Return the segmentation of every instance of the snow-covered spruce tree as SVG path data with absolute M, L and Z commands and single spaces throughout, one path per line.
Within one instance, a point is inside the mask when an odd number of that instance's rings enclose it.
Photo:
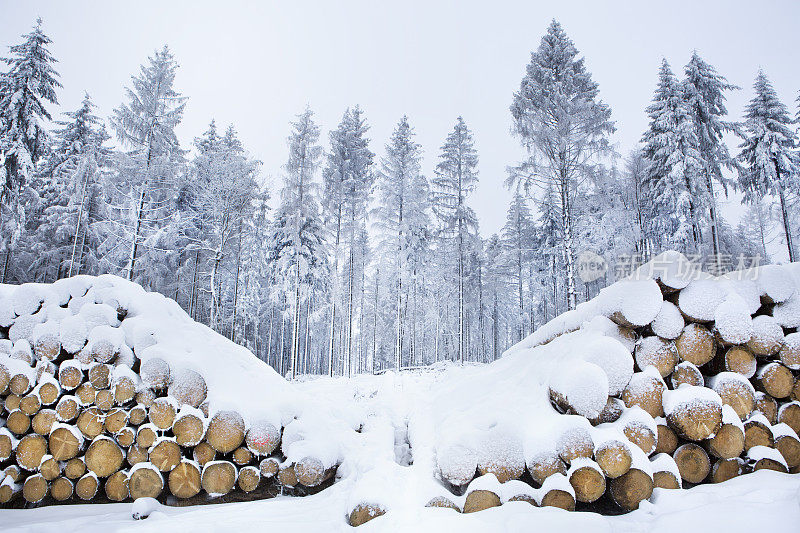
M 799 259 L 795 249 L 788 208 L 788 194 L 800 192 L 800 178 L 798 178 L 797 134 L 793 128 L 794 121 L 789 115 L 788 109 L 779 99 L 776 92 L 763 71 L 759 71 L 753 87 L 755 95 L 746 107 L 744 128 L 745 136 L 738 158 L 741 163 L 739 175 L 739 184 L 745 195 L 744 201 L 754 203 L 767 195 L 777 196 L 781 210 L 781 216 L 789 260 L 794 261 Z
M 31 276 L 41 281 L 49 281 L 80 273 L 98 274 L 100 260 L 99 247 L 103 237 L 100 221 L 105 218 L 105 204 L 103 196 L 102 169 L 108 163 L 110 150 L 102 145 L 109 137 L 99 118 L 93 114 L 94 105 L 87 93 L 77 111 L 63 113 L 69 120 L 56 122 L 61 128 L 54 132 L 54 145 L 31 184 L 39 196 L 39 207 L 31 218 L 26 246 L 33 256 L 29 269 Z
M 509 180 L 512 184 L 521 184 L 528 189 L 550 183 L 554 185 L 563 228 L 561 243 L 562 257 L 565 265 L 568 305 L 571 310 L 576 305 L 574 228 L 578 214 L 574 201 L 579 187 L 589 171 L 600 158 L 613 152 L 607 138 L 614 130 L 610 108 L 598 98 L 599 91 L 577 50 L 558 22 L 553 20 L 542 39 L 539 48 L 531 54 L 531 60 L 510 108 L 514 123 L 514 132 L 528 151 L 528 159 L 512 170 Z
M 671 70 L 667 61 L 663 59 L 659 74 L 659 79 L 652 103 L 647 109 L 650 120 L 649 127 L 642 137 L 644 155 L 648 162 L 647 177 L 647 186 L 651 194 L 652 210 L 650 221 L 652 235 L 659 236 L 661 240 L 658 252 L 665 249 L 674 249 L 686 253 L 698 252 L 701 241 L 701 230 L 709 200 L 709 193 L 703 177 L 704 166 L 691 110 L 680 85 Z
M 712 252 L 716 258 L 720 252 L 720 218 L 717 209 L 714 187 L 714 182 L 721 184 L 727 196 L 727 187 L 733 185 L 733 180 L 724 176 L 722 168 L 733 168 L 734 164 L 722 137 L 725 132 L 733 131 L 733 126 L 723 120 L 727 113 L 724 92 L 739 89 L 732 85 L 709 64 L 704 61 L 695 50 L 685 69 L 685 78 L 683 82 L 683 94 L 689 107 L 690 115 L 694 124 L 702 165 L 701 170 L 702 178 L 708 190 L 708 206 L 710 219 Z
M 170 215 L 177 177 L 183 164 L 183 154 L 174 130 L 182 118 L 186 100 L 172 88 L 178 66 L 167 46 L 156 52 L 132 79 L 132 87 L 126 89 L 127 101 L 114 110 L 111 125 L 121 143 L 131 150 L 119 155 L 116 165 L 116 197 L 114 201 L 118 206 L 118 218 L 115 222 L 116 241 L 108 253 L 123 257 L 122 269 L 128 279 L 147 280 L 148 272 L 137 273 L 136 263 L 141 253 L 140 247 L 150 247 L 146 252 L 159 253 L 151 239 L 169 223 L 174 221 Z M 116 248 L 124 245 L 128 250 Z
M 483 248 L 484 254 L 485 273 L 483 277 L 483 281 L 487 312 L 489 319 L 489 353 L 494 361 L 501 355 L 504 346 L 516 341 L 518 334 L 516 326 L 518 319 L 518 312 L 513 304 L 515 300 L 513 293 L 520 288 L 512 285 L 514 280 L 510 278 L 507 259 L 508 247 L 498 235 L 494 234 L 485 243 Z
M 565 301 L 564 296 L 567 292 L 564 282 L 566 278 L 564 274 L 566 265 L 559 260 L 559 256 L 563 257 L 562 249 L 563 237 L 563 219 L 559 210 L 555 184 L 551 183 L 545 185 L 538 206 L 538 211 L 535 223 L 535 233 L 537 237 L 533 247 L 534 251 L 534 260 L 541 286 L 549 293 L 542 300 L 542 312 L 546 321 L 560 314 L 564 310 L 559 303 Z M 548 303 L 552 303 L 552 313 Z M 535 296 L 531 294 L 531 301 Z M 535 276 L 532 271 L 531 278 Z M 531 287 L 536 284 L 532 282 Z
M 526 317 L 524 286 L 529 270 L 528 266 L 533 250 L 534 226 L 532 215 L 526 200 L 518 190 L 512 199 L 507 212 L 506 222 L 502 230 L 503 259 L 510 278 L 516 287 L 516 300 L 518 304 L 518 311 L 515 322 L 515 342 L 519 341 L 530 332 L 527 327 L 530 321 Z
M 224 136 L 209 149 L 199 153 L 193 162 L 188 184 L 191 192 L 186 194 L 192 198 L 190 209 L 184 210 L 195 219 L 202 221 L 202 230 L 196 234 L 194 246 L 198 247 L 202 261 L 199 285 L 208 296 L 209 325 L 219 331 L 229 331 L 235 324 L 223 325 L 223 317 L 232 317 L 233 313 L 223 313 L 225 290 L 232 301 L 229 307 L 232 312 L 238 296 L 236 292 L 240 267 L 241 239 L 245 222 L 252 214 L 259 196 L 263 193 L 256 180 L 260 163 L 249 158 L 231 125 Z M 223 264 L 226 259 L 235 275 L 225 282 Z M 193 235 L 196 223 L 190 226 Z
M 29 186 L 39 161 L 46 154 L 49 141 L 44 122 L 52 119 L 44 103 L 57 104 L 56 89 L 62 86 L 53 65 L 56 61 L 47 48 L 52 41 L 42 30 L 42 20 L 38 19 L 31 32 L 23 36 L 24 42 L 10 47 L 10 56 L 1 59 L 9 66 L 8 72 L 0 74 L 0 167 L 4 179 L 0 197 L 0 244 L 4 257 L 2 271 L 2 282 L 6 281 L 10 261 L 25 227 L 25 196 L 33 196 Z
M 291 125 L 292 130 L 288 140 L 289 158 L 284 168 L 286 172 L 275 222 L 274 257 L 278 274 L 278 282 L 288 297 L 288 303 L 291 311 L 292 339 L 290 358 L 290 374 L 295 377 L 300 368 L 301 340 L 301 315 L 303 306 L 308 304 L 313 295 L 312 291 L 319 287 L 325 265 L 324 248 L 320 218 L 317 186 L 315 179 L 322 151 L 318 143 L 319 129 L 313 120 L 313 112 L 307 108 Z M 306 314 L 306 322 L 311 318 Z
M 338 127 L 330 132 L 330 150 L 326 157 L 326 165 L 323 171 L 323 189 L 322 204 L 325 223 L 330 237 L 332 271 L 330 276 L 333 281 L 329 317 L 328 374 L 333 375 L 335 365 L 341 367 L 343 375 L 350 375 L 352 364 L 352 323 L 354 316 L 354 292 L 357 275 L 355 242 L 365 223 L 366 207 L 374 180 L 372 168 L 374 155 L 369 149 L 366 133 L 369 129 L 360 107 L 347 109 Z M 337 345 L 337 325 L 344 333 Z M 344 317 L 338 316 L 344 307 Z
M 465 258 L 471 235 L 477 235 L 478 225 L 474 211 L 466 203 L 467 196 L 472 192 L 478 181 L 477 165 L 478 157 L 472 134 L 462 117 L 458 117 L 455 127 L 442 146 L 432 183 L 432 204 L 433 212 L 439 223 L 439 237 L 443 242 L 443 247 L 453 259 L 457 300 L 457 326 L 456 335 L 457 341 L 456 356 L 462 364 L 468 350 L 467 343 L 465 299 Z
M 623 178 L 625 183 L 624 188 L 628 194 L 628 204 L 635 218 L 636 236 L 635 252 L 648 261 L 652 254 L 653 238 L 650 232 L 651 226 L 647 223 L 651 213 L 652 202 L 648 188 L 647 173 L 648 164 L 641 149 L 637 148 L 631 151 L 625 161 L 625 170 Z
M 427 228 L 429 224 L 428 203 L 429 188 L 427 180 L 421 173 L 421 146 L 414 141 L 415 134 L 405 115 L 397 125 L 386 148 L 386 154 L 381 160 L 381 167 L 376 184 L 376 205 L 372 213 L 378 241 L 377 245 L 384 282 L 389 288 L 384 293 L 387 306 L 394 309 L 393 329 L 394 333 L 394 361 L 396 369 L 402 367 L 408 337 L 412 349 L 414 337 L 412 333 L 415 323 L 413 319 L 416 315 L 415 302 L 409 302 L 413 291 L 417 272 L 422 267 L 427 245 Z M 411 310 L 412 324 L 406 324 L 407 310 Z

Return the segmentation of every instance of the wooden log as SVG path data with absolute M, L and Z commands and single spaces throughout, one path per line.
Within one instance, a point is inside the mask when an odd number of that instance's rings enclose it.
M 48 453 L 48 443 L 44 436 L 36 434 L 28 434 L 21 438 L 17 444 L 15 451 L 16 464 L 22 468 L 29 471 L 37 470 L 42 461 L 42 458 Z
M 779 349 L 778 356 L 782 364 L 793 370 L 800 370 L 800 333 L 796 332 L 794 333 L 790 333 L 784 337 L 784 341 Z
M 106 389 L 97 391 L 95 399 L 95 405 L 101 410 L 105 412 L 109 411 L 113 408 L 114 404 L 114 400 L 113 391 Z
M 351 526 L 356 527 L 361 525 L 373 519 L 383 515 L 386 511 L 381 506 L 376 504 L 363 503 L 356 506 L 351 512 L 348 519 Z
M 567 475 L 567 467 L 556 451 L 544 451 L 530 455 L 526 460 L 526 465 L 529 473 L 536 484 L 542 485 L 546 479 L 555 474 Z
M 167 362 L 157 356 L 146 360 L 142 361 L 140 368 L 140 374 L 141 378 L 147 387 L 156 390 L 166 390 L 170 382 L 170 368 Z
M 654 488 L 671 489 L 680 489 L 680 480 L 675 477 L 674 473 L 667 471 L 658 471 L 653 473 L 653 480 Z
M 44 499 L 48 493 L 49 488 L 48 483 L 41 474 L 34 474 L 25 479 L 22 492 L 23 494 L 23 498 L 28 502 L 33 504 L 38 503 Z
M 182 412 L 178 415 L 173 424 L 172 430 L 178 444 L 185 447 L 197 446 L 201 442 L 205 435 L 205 426 L 203 420 L 195 414 Z
M 613 397 L 609 397 L 607 401 L 606 405 L 600 413 L 598 417 L 589 420 L 593 427 L 603 423 L 611 423 L 617 421 L 622 414 L 625 407 L 624 403 L 620 399 Z
M 254 491 L 259 485 L 261 480 L 260 476 L 260 472 L 258 468 L 254 466 L 244 466 L 239 472 L 237 483 L 241 490 L 247 493 Z
M 782 405 L 778 410 L 776 419 L 778 423 L 784 423 L 791 427 L 796 433 L 800 434 L 800 402 L 791 402 Z
M 0 428 L 0 464 L 9 458 L 10 458 L 17 442 L 17 439 L 13 436 L 11 432 L 4 428 Z M 0 475 L 0 481 L 2 481 L 2 475 Z
M 296 472 L 293 464 L 285 463 L 280 465 L 277 477 L 280 484 L 286 487 L 295 487 L 298 483 Z
M 756 391 L 756 403 L 754 411 L 763 414 L 771 424 L 777 423 L 778 417 L 778 402 L 772 397 L 764 392 Z
M 58 402 L 55 409 L 56 411 L 58 421 L 63 422 L 70 422 L 76 419 L 80 413 L 77 397 L 69 395 L 70 396 L 62 396 Z
M 628 472 L 617 478 L 610 480 L 610 494 L 614 502 L 621 508 L 628 511 L 638 509 L 640 502 L 651 497 L 654 485 L 653 478 L 647 473 L 637 468 L 631 468 Z
M 206 440 L 215 450 L 221 453 L 227 453 L 231 452 L 240 446 L 244 440 L 245 434 L 245 425 L 241 415 L 234 411 L 218 411 L 212 418 L 206 432 Z
M 58 368 L 53 362 L 45 360 L 39 360 L 36 365 L 36 379 L 37 383 L 41 383 L 45 379 L 49 381 L 49 378 L 42 377 L 46 374 L 50 375 L 57 382 L 56 376 L 58 371 Z
M 87 439 L 93 439 L 101 434 L 104 429 L 104 415 L 97 407 L 91 407 L 81 412 L 77 420 L 76 425 Z
M 76 480 L 83 476 L 86 472 L 86 467 L 82 457 L 76 457 L 67 461 L 64 466 L 64 475 L 68 478 L 72 480 Z
M 12 375 L 10 382 L 8 387 L 11 393 L 21 397 L 29 392 L 33 385 L 29 377 L 24 373 L 17 373 Z
M 148 409 L 153 403 L 157 397 L 155 393 L 152 389 L 144 389 L 137 392 L 135 400 L 138 404 Z
M 202 442 L 193 448 L 193 459 L 201 466 L 203 466 L 216 458 L 216 451 L 211 445 L 206 442 Z
M 181 451 L 179 446 L 173 438 L 160 438 L 149 451 L 149 461 L 162 472 L 169 472 L 181 462 Z
M 129 423 L 134 426 L 139 426 L 147 420 L 147 412 L 146 408 L 142 405 L 136 405 L 130 409 L 129 414 Z
M 699 368 L 692 363 L 684 361 L 678 364 L 670 377 L 670 382 L 673 389 L 678 389 L 683 384 L 688 384 L 694 386 L 705 386 L 704 378 Z
M 46 381 L 38 385 L 37 390 L 41 405 L 48 406 L 53 406 L 59 398 L 61 394 L 61 390 L 58 382 L 53 380 L 54 381 Z
M 712 483 L 720 483 L 736 477 L 742 473 L 741 463 L 738 458 L 731 458 L 729 459 L 720 459 L 715 462 L 712 469 L 710 479 Z
M 127 470 L 118 470 L 109 476 L 105 483 L 104 488 L 105 493 L 108 499 L 112 501 L 119 502 L 126 500 L 130 496 L 129 487 L 129 474 Z
M 89 381 L 82 383 L 75 389 L 75 397 L 77 397 L 80 405 L 83 406 L 89 406 L 94 405 L 97 391 Z
M 623 432 L 626 437 L 631 443 L 636 445 L 648 456 L 655 451 L 657 443 L 657 430 L 655 433 L 651 426 L 647 424 L 642 420 L 631 419 L 626 419 L 623 428 Z
M 541 507 L 554 507 L 563 509 L 569 511 L 574 511 L 576 503 L 573 495 L 566 491 L 558 489 L 551 489 L 546 492 L 542 498 L 540 504 Z
M 16 498 L 20 494 L 22 490 L 22 484 L 14 482 L 10 482 L 3 480 L 3 482 L 0 482 L 0 504 L 4 504 L 9 502 Z
M 124 460 L 124 456 L 123 452 L 117 443 L 109 437 L 97 437 L 89 446 L 86 452 L 84 460 L 88 469 L 99 477 L 104 478 L 109 476 L 121 468 Z
M 19 408 L 26 414 L 30 417 L 34 416 L 41 408 L 41 401 L 38 395 L 34 393 L 31 393 L 21 398 Z
M 792 391 L 794 384 L 794 377 L 790 369 L 779 363 L 775 362 L 771 362 L 760 368 L 756 373 L 754 382 L 757 388 L 775 398 L 779 399 L 788 398 Z
M 709 475 L 711 467 L 710 460 L 705 450 L 699 445 L 692 443 L 687 443 L 679 447 L 672 456 L 677 465 L 683 480 L 690 483 L 700 483 Z
M 51 484 L 50 492 L 53 498 L 57 501 L 65 501 L 72 497 L 74 490 L 74 485 L 72 481 L 65 477 L 57 477 Z
M 203 468 L 201 479 L 201 487 L 211 496 L 226 494 L 232 490 L 235 484 L 237 475 L 236 467 L 230 461 L 213 461 L 206 464 Z
M 756 404 L 755 391 L 750 383 L 742 375 L 732 372 L 723 372 L 711 378 L 708 383 L 711 389 L 719 394 L 723 404 L 731 406 L 741 421 L 747 419 L 754 409 Z
M 470 513 L 477 512 L 494 507 L 497 507 L 501 505 L 500 497 L 492 491 L 479 489 L 468 492 L 466 498 L 463 513 Z
M 20 401 L 21 401 L 21 397 L 14 394 L 9 394 L 5 399 L 3 403 L 4 409 L 7 413 L 9 413 L 15 410 L 19 409 Z
M 6 427 L 17 436 L 25 435 L 30 428 L 30 417 L 19 409 L 10 412 L 6 420 Z
M 39 467 L 39 473 L 43 476 L 46 481 L 51 481 L 61 475 L 62 471 L 62 465 L 51 455 L 45 455 Z
M 275 427 L 274 425 L 266 421 L 257 421 L 250 426 L 247 430 L 245 441 L 247 447 L 253 454 L 259 457 L 270 455 L 278 446 L 280 442 L 280 429 Z
M 261 460 L 259 464 L 259 469 L 262 477 L 267 478 L 271 478 L 275 476 L 278 472 L 279 468 L 279 462 L 276 458 L 270 457 Z
M 667 424 L 665 418 L 660 418 L 657 422 L 657 441 L 656 448 L 654 453 L 665 453 L 669 455 L 672 455 L 679 444 L 679 439 L 675 433 Z
M 22 470 L 18 465 L 12 464 L 3 469 L 3 473 L 5 474 L 5 477 L 15 482 L 19 482 L 23 481 L 23 475 Z
M 784 334 L 781 327 L 773 317 L 766 315 L 758 315 L 753 320 L 753 334 L 747 343 L 747 347 L 757 356 L 762 357 L 771 356 L 777 354 L 783 344 Z
M 171 381 L 168 388 L 168 395 L 176 399 L 181 404 L 189 405 L 196 408 L 200 406 L 206 399 L 207 393 L 207 388 L 206 383 L 202 375 L 190 369 L 181 369 L 173 373 Z
M 83 372 L 78 362 L 73 360 L 68 360 L 60 365 L 58 375 L 58 380 L 62 388 L 67 391 L 74 391 L 83 381 Z
M 139 447 L 146 448 L 152 446 L 158 436 L 156 428 L 153 424 L 144 424 L 138 428 L 137 432 L 136 443 Z
M 11 373 L 9 369 L 7 364 L 0 360 L 0 395 L 7 393 L 8 388 L 11 378 Z
M 724 423 L 714 436 L 706 441 L 706 449 L 712 456 L 722 459 L 728 459 L 738 457 L 744 451 L 745 439 L 745 435 L 739 426 L 728 423 Z
M 147 462 L 148 458 L 148 454 L 147 449 L 139 446 L 135 444 L 131 444 L 127 451 L 126 458 L 128 464 L 132 467 L 139 463 Z
M 77 456 L 81 450 L 84 442 L 83 435 L 76 428 L 67 426 L 63 424 L 58 424 L 53 427 L 49 435 L 49 444 L 50 454 L 58 461 L 67 461 Z
M 122 375 L 115 378 L 113 386 L 114 398 L 115 404 L 121 406 L 131 401 L 136 395 L 136 384 L 131 377 Z
M 656 374 L 648 372 L 640 372 L 634 374 L 629 383 L 622 394 L 622 400 L 628 408 L 638 406 L 648 413 L 654 418 L 663 415 L 662 395 L 666 387 L 662 379 Z
M 716 351 L 716 343 L 713 334 L 703 325 L 696 323 L 689 323 L 684 329 L 681 334 L 675 342 L 675 344 L 680 360 L 689 362 L 699 367 L 703 366 L 714 358 Z
M 135 443 L 136 433 L 132 428 L 126 426 L 121 429 L 115 434 L 115 438 L 120 445 L 126 448 L 130 446 Z
M 110 384 L 111 370 L 111 366 L 103 363 L 94 363 L 90 365 L 88 372 L 88 377 L 89 381 L 95 389 L 100 390 L 109 388 Z
M 156 399 L 150 407 L 148 417 L 149 421 L 157 428 L 161 430 L 167 430 L 171 429 L 177 413 L 177 407 L 174 401 L 167 397 Z
M 113 408 L 105 415 L 104 424 L 105 429 L 109 434 L 115 435 L 124 428 L 125 428 L 128 420 L 128 415 L 127 411 L 121 408 Z
M 197 463 L 189 460 L 183 459 L 175 468 L 170 471 L 168 478 L 168 485 L 171 494 L 178 498 L 190 498 L 198 494 L 201 488 L 201 472 Z
M 159 470 L 148 462 L 142 462 L 131 468 L 129 479 L 129 490 L 131 498 L 136 499 L 144 497 L 157 498 L 162 492 L 164 488 L 164 480 Z
M 233 451 L 232 457 L 232 461 L 238 466 L 244 466 L 250 463 L 253 459 L 253 455 L 246 447 L 242 446 Z
M 98 477 L 93 473 L 89 472 L 81 477 L 75 484 L 75 493 L 81 500 L 88 501 L 92 499 L 96 496 L 99 486 Z
M 795 401 L 800 401 L 800 379 L 796 379 L 793 387 L 792 392 L 790 395 L 790 400 Z
M 671 490 L 682 488 L 680 473 L 674 461 L 670 455 L 664 454 L 657 454 L 651 461 L 651 465 L 653 472 L 653 482 L 654 488 L 659 488 Z
M 331 477 L 332 477 L 336 470 L 336 467 L 327 468 L 319 459 L 312 457 L 305 457 L 294 465 L 294 470 L 296 474 L 298 482 L 303 485 L 309 487 L 314 487 L 319 485 Z
M 760 447 L 756 446 L 748 450 L 747 457 L 748 464 L 753 472 L 760 470 L 771 470 L 786 473 L 788 473 L 788 469 L 780 454 L 777 451 L 770 448 Z
M 680 390 L 670 393 L 680 395 L 670 400 L 669 412 L 666 417 L 668 425 L 682 438 L 693 441 L 705 440 L 718 431 L 722 424 L 722 408 L 716 399 L 708 398 L 703 392 L 709 390 L 704 388 L 683 386 Z
M 716 372 L 735 372 L 747 378 L 752 378 L 756 370 L 757 364 L 755 355 L 745 346 L 732 346 L 723 353 L 718 354 L 714 361 L 714 367 Z
M 635 350 L 635 361 L 640 370 L 644 370 L 649 366 L 655 367 L 663 379 L 668 376 L 673 372 L 678 362 L 678 354 L 674 342 L 669 340 L 663 339 L 657 336 L 643 337 L 637 344 Z
M 441 496 L 436 496 L 430 500 L 426 503 L 425 507 L 432 508 L 442 508 L 451 509 L 456 511 L 460 513 L 461 509 L 453 502 L 449 499 L 445 497 Z M 516 501 L 517 495 L 508 500 L 511 501 Z M 531 503 L 536 506 L 538 506 L 534 499 Z
M 788 468 L 792 468 L 800 466 L 800 441 L 796 433 L 786 424 L 778 424 L 772 428 L 774 439 L 774 445 L 783 457 L 787 464 Z
M 771 428 L 767 420 L 756 415 L 744 422 L 745 434 L 745 452 L 756 446 L 774 447 L 774 439 Z
M 600 498 L 606 489 L 606 479 L 601 469 L 595 462 L 588 459 L 574 462 L 568 473 L 568 478 L 575 492 L 575 497 L 578 502 L 589 503 L 593 502 Z
M 620 440 L 610 439 L 596 445 L 594 454 L 595 460 L 605 476 L 611 479 L 616 478 L 624 474 L 630 469 L 632 460 L 631 452 L 627 444 Z
M 571 425 L 561 431 L 556 443 L 560 458 L 569 465 L 573 460 L 580 458 L 592 458 L 594 451 L 594 444 L 590 432 L 590 428 L 588 424 L 582 425 Z

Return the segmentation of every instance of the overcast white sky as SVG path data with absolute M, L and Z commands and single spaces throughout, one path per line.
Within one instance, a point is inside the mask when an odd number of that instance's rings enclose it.
M 185 147 L 214 117 L 219 125 L 235 124 L 246 147 L 264 163 L 263 173 L 277 181 L 287 154 L 288 122 L 308 104 L 314 109 L 327 147 L 327 131 L 336 126 L 346 106 L 361 104 L 371 125 L 372 150 L 381 156 L 392 129 L 401 116 L 407 113 L 425 151 L 424 171 L 430 176 L 442 141 L 460 114 L 474 132 L 480 156 L 480 184 L 470 201 L 478 214 L 484 236 L 502 227 L 509 196 L 502 186 L 506 166 L 521 157 L 517 141 L 511 137 L 508 107 L 528 61 L 552 17 L 559 20 L 583 56 L 617 122 L 616 142 L 623 153 L 635 145 L 648 122 L 644 111 L 652 95 L 661 58 L 665 56 L 679 73 L 694 49 L 743 90 L 729 97 L 729 111 L 737 120 L 751 94 L 750 87 L 759 67 L 765 70 L 786 103 L 792 105 L 800 85 L 796 33 L 800 18 L 800 2 L 684 1 L 657 2 L 469 2 L 463 1 L 329 2 L 144 1 L 126 2 L 32 1 L 0 0 L 0 56 L 41 16 L 52 44 L 64 88 L 58 95 L 64 109 L 73 110 L 88 90 L 104 118 L 123 100 L 125 86 L 147 56 L 166 42 L 181 65 L 176 80 L 177 89 L 190 98 L 178 133 Z

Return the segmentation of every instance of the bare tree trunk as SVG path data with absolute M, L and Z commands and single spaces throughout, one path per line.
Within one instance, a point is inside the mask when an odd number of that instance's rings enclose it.
M 778 190 L 782 216 L 784 230 L 790 263 L 796 261 L 796 257 L 790 225 L 787 206 L 785 196 L 784 186 L 781 180 L 780 172 L 776 163 L 775 164 L 776 178 L 776 185 Z
M 333 282 L 332 301 L 331 303 L 332 307 L 330 320 L 329 335 L 328 364 L 328 373 L 331 378 L 333 375 L 333 355 L 335 344 L 335 334 L 336 312 L 337 306 L 339 277 L 338 266 L 339 250 L 341 231 L 341 205 L 339 205 L 337 212 L 337 225 L 335 241 L 334 256 Z
M 379 285 L 380 269 L 377 267 L 375 277 L 375 287 L 373 317 L 372 346 L 372 373 L 375 373 L 376 354 L 377 342 L 377 323 L 378 311 L 379 289 Z
M 239 223 L 237 250 L 237 257 L 235 279 L 234 288 L 233 307 L 231 331 L 231 340 L 236 341 L 236 326 L 238 303 L 239 281 L 240 276 L 241 256 L 242 227 L 243 223 L 241 217 Z

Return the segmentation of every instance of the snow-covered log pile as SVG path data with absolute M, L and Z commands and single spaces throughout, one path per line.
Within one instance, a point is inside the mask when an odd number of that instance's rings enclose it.
M 445 391 L 437 406 L 435 446 L 438 475 L 455 496 L 446 503 L 465 512 L 520 499 L 539 505 L 604 510 L 610 503 L 624 510 L 634 510 L 658 488 L 675 489 L 701 483 L 716 483 L 760 469 L 800 473 L 800 332 L 800 264 L 772 265 L 719 277 L 680 271 L 680 265 L 690 264 L 678 253 L 663 254 L 631 277 L 606 288 L 594 299 L 550 322 L 516 345 L 472 381 Z M 468 401 L 469 409 L 456 405 Z
M 319 425 L 316 432 L 303 425 L 303 413 L 298 410 L 294 388 L 246 350 L 191 320 L 174 302 L 114 276 L 89 277 L 81 276 L 46 285 L 0 286 L 0 503 L 10 505 L 23 500 L 32 504 L 71 501 L 120 501 L 142 497 L 189 499 L 266 490 L 273 494 L 282 487 L 317 487 L 331 478 L 339 461 L 335 435 L 343 426 Z

